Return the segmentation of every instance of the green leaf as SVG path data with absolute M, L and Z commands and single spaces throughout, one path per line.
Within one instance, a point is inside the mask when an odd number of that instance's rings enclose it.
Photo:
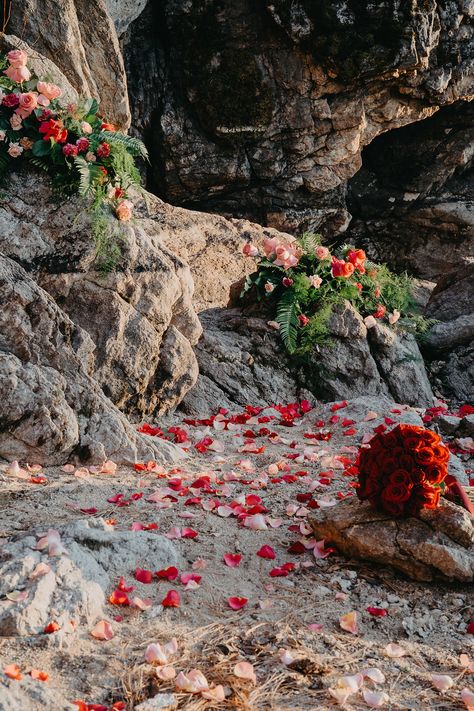
M 144 143 L 140 140 L 134 137 L 123 134 L 119 132 L 114 132 L 103 130 L 100 134 L 101 139 L 105 139 L 110 143 L 115 143 L 123 145 L 131 155 L 142 157 L 144 159 L 148 159 L 148 152 Z
M 295 352 L 297 346 L 298 330 L 298 320 L 297 305 L 294 293 L 292 289 L 288 289 L 282 296 L 277 306 L 276 317 L 276 321 L 279 325 L 279 330 L 283 343 L 290 354 Z
M 39 140 L 34 143 L 32 148 L 32 152 L 34 156 L 40 157 L 50 155 L 51 151 L 51 146 L 49 142 L 43 140 Z

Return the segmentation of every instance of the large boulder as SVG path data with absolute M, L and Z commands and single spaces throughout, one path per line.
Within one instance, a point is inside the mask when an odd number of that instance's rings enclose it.
M 349 220 L 343 186 L 360 169 L 362 149 L 379 135 L 432 116 L 441 107 L 473 96 L 473 10 L 471 2 L 445 2 L 401 3 L 397 0 L 366 3 L 306 0 L 195 2 L 165 1 L 148 5 L 123 36 L 134 128 L 146 137 L 155 160 L 153 175 L 157 187 L 168 201 L 234 215 L 250 215 L 254 220 L 284 229 L 314 229 L 334 233 L 344 230 Z M 119 2 L 125 16 L 129 15 L 126 1 Z
M 88 333 L 94 345 L 88 369 L 105 394 L 120 410 L 136 418 L 159 414 L 175 406 L 197 379 L 197 365 L 192 346 L 200 336 L 201 328 L 192 304 L 193 283 L 188 266 L 163 245 L 155 221 L 148 212 L 147 204 L 153 205 L 153 195 L 143 201 L 132 224 L 122 226 L 112 218 L 110 229 L 121 230 L 115 235 L 111 232 L 110 243 L 120 249 L 115 269 L 105 274 L 101 269 L 86 207 L 77 198 L 54 202 L 49 181 L 40 175 L 26 171 L 11 176 L 8 187 L 0 202 L 0 250 L 23 265 L 43 289 L 47 291 L 78 328 Z
M 435 578 L 466 583 L 474 581 L 474 526 L 472 516 L 462 508 L 444 500 L 438 509 L 433 511 L 423 510 L 418 517 L 395 519 L 386 513 L 373 510 L 367 503 L 362 504 L 353 498 L 330 509 L 323 509 L 310 519 L 310 523 L 317 538 L 322 538 L 332 543 L 347 557 L 360 559 L 381 565 L 390 565 L 416 580 L 429 581 Z
M 3 636 L 30 636 L 40 634 L 48 623 L 54 620 L 61 626 L 61 637 L 70 638 L 73 633 L 88 634 L 96 621 L 111 614 L 105 608 L 106 599 L 120 575 L 131 576 L 137 567 L 150 567 L 154 570 L 180 565 L 180 558 L 172 542 L 163 536 L 144 531 L 117 531 L 102 520 L 82 520 L 66 526 L 59 531 L 54 529 L 19 535 L 2 547 L 0 558 L 0 591 L 2 598 L 0 605 L 0 628 Z M 16 600 L 8 596 L 20 590 L 25 593 L 24 599 Z M 38 542 L 46 538 L 45 549 L 37 550 Z M 38 565 L 43 571 L 38 575 Z
M 427 335 L 424 346 L 425 355 L 431 364 L 438 387 L 450 397 L 461 403 L 474 401 L 474 307 L 473 303 L 474 283 L 474 259 L 460 261 L 458 268 L 452 271 L 439 281 L 430 298 L 426 307 L 427 316 L 438 320 Z
M 360 396 L 382 396 L 390 400 L 418 406 L 432 406 L 434 397 L 429 384 L 421 355 L 414 338 L 381 325 L 368 330 L 358 312 L 348 302 L 335 308 L 329 322 L 331 342 L 317 348 L 303 361 L 289 356 L 285 351 L 278 334 L 265 320 L 238 309 L 211 309 L 200 313 L 204 333 L 196 348 L 200 374 L 196 385 L 183 400 L 181 407 L 186 413 L 198 415 L 223 406 L 230 408 L 255 402 L 270 404 L 292 401 L 299 398 L 315 396 L 326 401 L 356 398 Z
M 108 456 L 120 461 L 134 462 L 138 458 L 172 462 L 179 453 L 173 446 L 165 442 L 156 444 L 136 432 L 124 416 L 106 396 L 93 376 L 94 345 L 88 333 L 75 324 L 45 291 L 15 261 L 0 254 L 0 291 L 2 295 L 2 307 L 0 313 L 0 457 L 8 460 L 19 459 L 47 465 L 65 463 L 73 454 L 81 459 L 104 461 Z
M 102 112 L 109 120 L 124 128 L 130 125 L 130 114 L 125 70 L 117 34 L 104 0 L 25 0 L 21 3 L 9 2 L 8 18 L 3 29 L 10 35 L 8 50 L 13 46 L 27 49 L 28 53 L 39 54 L 60 66 L 62 71 L 79 95 L 100 99 Z

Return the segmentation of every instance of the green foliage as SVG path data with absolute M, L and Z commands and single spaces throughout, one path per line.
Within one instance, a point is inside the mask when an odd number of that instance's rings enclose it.
M 285 346 L 290 354 L 295 352 L 297 347 L 298 333 L 298 319 L 297 304 L 294 291 L 289 289 L 281 297 L 276 307 L 276 321 L 279 326 L 279 332 Z
M 91 217 L 91 229 L 96 251 L 96 266 L 99 271 L 105 274 L 111 272 L 116 268 L 122 257 L 122 244 L 124 240 L 121 223 L 115 220 L 110 212 L 101 204 L 95 204 L 92 210 Z
M 407 274 L 394 274 L 386 266 L 372 263 L 367 260 L 364 252 L 350 245 L 345 245 L 331 254 L 316 256 L 317 247 L 321 247 L 321 236 L 305 232 L 296 242 L 280 243 L 291 259 L 279 258 L 283 265 L 275 265 L 275 247 L 268 243 L 266 254 L 259 259 L 257 271 L 247 278 L 242 295 L 254 286 L 258 298 L 269 300 L 275 307 L 275 319 L 279 325 L 281 338 L 287 350 L 295 356 L 304 356 L 316 346 L 330 343 L 329 320 L 334 307 L 347 300 L 365 317 L 371 316 L 387 321 L 390 314 L 395 327 L 423 336 L 433 323 L 418 314 L 412 295 L 412 281 Z
M 148 152 L 143 142 L 137 138 L 117 132 L 102 130 L 100 136 L 105 140 L 116 147 L 121 145 L 130 155 L 143 158 L 143 159 L 148 160 Z

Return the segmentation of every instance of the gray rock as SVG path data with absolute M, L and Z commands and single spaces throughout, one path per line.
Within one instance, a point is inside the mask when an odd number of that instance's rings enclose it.
M 204 334 L 196 349 L 200 372 L 198 383 L 183 400 L 181 407 L 187 414 L 202 415 L 223 406 L 229 408 L 254 402 L 269 405 L 309 397 L 328 401 L 366 397 L 374 399 L 380 408 L 388 409 L 393 397 L 397 396 L 397 400 L 421 406 L 431 404 L 433 399 L 421 357 L 415 341 L 387 330 L 382 344 L 375 347 L 367 338 L 367 330 L 361 317 L 347 301 L 336 309 L 330 321 L 331 343 L 314 350 L 310 362 L 301 367 L 286 353 L 277 333 L 260 318 L 249 316 L 239 309 L 212 309 L 200 314 Z M 403 392 L 402 382 L 410 383 L 410 391 Z M 406 416 L 420 423 L 419 417 L 412 413 Z M 364 416 L 371 407 L 368 402 Z M 360 406 L 363 411 L 366 402 L 362 402 Z
M 456 477 L 456 478 L 462 486 L 469 486 L 469 477 L 461 460 L 455 455 L 451 453 L 450 458 L 448 464 L 448 468 L 449 474 Z
M 8 460 L 17 459 L 44 464 L 63 464 L 73 455 L 83 459 L 103 461 L 108 457 L 121 461 L 134 462 L 138 458 L 172 461 L 181 455 L 176 447 L 164 442 L 154 442 L 138 433 L 105 395 L 91 374 L 94 347 L 89 335 L 71 321 L 46 292 L 15 262 L 0 255 L 0 290 L 2 294 L 2 308 L 0 312 L 0 424 L 0 456 Z
M 125 33 L 129 26 L 141 13 L 144 9 L 147 3 L 147 0 L 105 0 L 107 8 L 112 19 L 119 37 Z
M 161 693 L 151 698 L 146 700 L 135 707 L 135 711 L 157 711 L 159 710 L 166 711 L 177 708 L 178 700 L 174 694 L 169 694 Z
M 69 621 L 77 622 L 77 631 L 90 630 L 96 621 L 110 614 L 105 610 L 106 592 L 110 592 L 120 575 L 131 575 L 137 566 L 154 570 L 180 564 L 179 557 L 173 544 L 166 537 L 143 531 L 117 531 L 100 520 L 76 522 L 60 529 L 61 541 L 65 551 L 62 555 L 48 555 L 48 550 L 42 551 L 35 550 L 38 538 L 33 535 L 21 536 L 2 546 L 0 554 L 0 596 L 4 596 L 15 591 L 26 591 L 29 597 L 17 603 L 4 598 L 0 602 L 0 629 L 3 636 L 26 636 L 41 633 L 48 622 L 57 621 L 61 627 L 60 635 L 66 639 L 71 639 L 72 629 Z M 50 566 L 50 571 L 38 578 L 31 579 L 31 575 L 40 561 Z
M 149 32 L 158 20 L 151 2 L 123 37 L 135 129 L 149 137 L 156 154 L 162 156 L 155 179 L 171 201 L 225 214 L 245 214 L 285 231 L 315 230 L 334 235 L 347 228 L 348 214 L 344 191 L 345 182 L 360 169 L 362 149 L 380 135 L 430 117 L 438 108 L 472 95 L 472 47 L 471 16 L 456 5 L 446 13 L 437 2 L 407 5 L 396 2 L 376 2 L 367 7 L 337 3 L 279 0 L 261 5 L 240 0 L 227 0 L 219 6 L 164 0 L 160 4 L 159 33 Z M 445 166 L 455 172 L 456 162 L 468 164 L 471 141 L 466 131 L 458 150 L 446 148 Z M 402 194 L 420 194 L 423 186 L 409 184 L 415 167 L 409 163 Z M 400 233 L 395 214 L 387 243 L 393 255 L 394 234 Z M 428 144 L 420 160 L 422 175 L 434 151 Z M 415 247 L 423 230 L 411 221 L 412 243 Z M 425 247 L 426 264 L 433 261 L 435 254 Z M 384 160 L 387 166 L 393 166 L 392 154 Z M 156 72 L 144 72 L 142 67 L 157 67 Z M 386 35 L 380 32 L 381 25 L 390 28 Z M 445 232 L 444 243 L 453 251 Z M 442 173 L 434 170 L 433 181 Z
M 94 347 L 89 353 L 89 371 L 102 387 L 106 396 L 121 410 L 139 420 L 165 411 L 175 406 L 197 378 L 197 365 L 192 346 L 200 336 L 201 328 L 192 303 L 193 283 L 189 268 L 162 243 L 154 216 L 161 203 L 151 195 L 137 205 L 136 220 L 121 229 L 122 258 L 114 271 L 103 275 L 96 259 L 96 246 L 91 236 L 90 219 L 77 198 L 57 204 L 52 203 L 51 186 L 46 178 L 27 171 L 12 176 L 8 190 L 0 204 L 0 250 L 23 265 L 55 300 L 76 325 L 89 334 Z M 111 217 L 110 230 L 118 229 L 118 222 Z
M 448 415 L 443 414 L 436 417 L 433 424 L 436 424 L 441 434 L 450 435 L 454 433 L 459 427 L 461 423 L 461 419 L 459 417 Z
M 371 352 L 377 364 L 378 369 L 388 386 L 391 395 L 399 402 L 420 406 L 432 406 L 434 397 L 428 378 L 421 353 L 413 335 L 406 333 L 398 333 L 384 324 L 378 322 L 375 327 L 369 330 L 368 338 L 371 345 Z
M 459 429 L 459 433 L 463 436 L 474 436 L 474 414 L 470 414 L 472 415 L 467 415 L 462 418 Z
M 66 700 L 61 692 L 47 683 L 33 680 L 28 676 L 24 676 L 21 681 L 11 680 L 4 678 L 0 678 L 0 711 L 37 711 L 40 709 L 53 709 L 56 711 L 71 711 L 76 707 L 72 707 L 70 702 Z
M 319 510 L 315 516 L 310 518 L 310 523 L 317 537 L 324 538 L 333 543 L 342 554 L 349 558 L 356 558 L 384 565 L 390 565 L 416 580 L 429 581 L 437 578 L 467 582 L 474 581 L 474 528 L 473 519 L 467 511 L 444 499 L 436 511 L 422 511 L 418 518 L 403 518 L 395 519 L 383 512 L 374 511 L 368 504 L 353 499 L 344 501 L 331 509 Z

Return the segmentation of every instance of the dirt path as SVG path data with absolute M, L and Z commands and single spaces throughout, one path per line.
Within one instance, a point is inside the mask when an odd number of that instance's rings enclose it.
M 370 701 L 383 700 L 386 709 L 464 709 L 460 690 L 473 687 L 472 677 L 460 661 L 461 653 L 474 657 L 473 636 L 465 631 L 474 617 L 472 587 L 413 583 L 390 570 L 343 559 L 320 543 L 313 549 L 306 518 L 312 507 L 333 506 L 354 493 L 350 464 L 364 435 L 386 421 L 419 421 L 415 411 L 395 408 L 370 413 L 369 403 L 336 410 L 326 404 L 291 420 L 290 412 L 265 411 L 258 416 L 240 415 L 223 429 L 227 416 L 206 424 L 174 421 L 189 456 L 173 471 L 118 470 L 112 473 L 45 470 L 43 484 L 6 474 L 0 493 L 1 542 L 33 530 L 62 527 L 78 519 L 106 519 L 111 530 L 128 530 L 138 523 L 171 537 L 182 562 L 177 579 L 146 584 L 134 580 L 134 570 L 112 570 L 111 577 L 137 587 L 133 594 L 153 602 L 145 611 L 107 604 L 107 616 L 115 636 L 106 642 L 92 638 L 88 629 L 79 629 L 74 635 L 40 634 L 30 637 L 2 637 L 0 644 L 0 668 L 16 662 L 24 674 L 21 682 L 2 675 L 1 689 L 45 684 L 61 700 L 110 705 L 123 699 L 129 709 L 160 692 L 175 692 L 175 680 L 160 680 L 144 656 L 148 643 L 177 639 L 178 649 L 171 662 L 177 672 L 200 669 L 211 686 L 223 685 L 226 700 L 217 703 L 189 693 L 175 693 L 175 701 L 181 709 L 331 709 L 339 705 L 327 688 L 337 688 L 339 678 L 377 667 L 386 679 L 379 683 L 364 679 L 365 700 L 360 690 L 349 697 L 343 709 L 368 709 Z M 256 674 L 256 684 L 233 674 L 236 662 L 251 662 Z M 455 685 L 443 694 L 434 688 L 431 674 L 450 674 Z M 357 633 L 341 630 L 341 616 L 357 612 Z M 160 604 L 170 589 L 179 592 L 180 607 L 163 608 Z M 32 681 L 27 674 L 32 667 L 47 672 L 49 681 Z M 235 514 L 251 511 L 251 521 L 263 531 L 244 526 Z M 404 657 L 387 656 L 386 646 L 392 642 L 402 646 Z M 229 609 L 228 597 L 247 598 L 241 610 Z M 274 560 L 256 555 L 263 545 L 274 549 Z M 183 585 L 179 576 L 188 571 L 202 578 Z M 198 532 L 195 538 L 177 537 L 184 527 Z M 225 564 L 224 554 L 239 554 L 242 559 L 229 559 L 236 567 Z M 371 691 L 385 692 L 389 697 L 371 697 Z M 27 708 L 48 708 L 40 700 Z M 139 565 L 147 571 L 146 555 Z

